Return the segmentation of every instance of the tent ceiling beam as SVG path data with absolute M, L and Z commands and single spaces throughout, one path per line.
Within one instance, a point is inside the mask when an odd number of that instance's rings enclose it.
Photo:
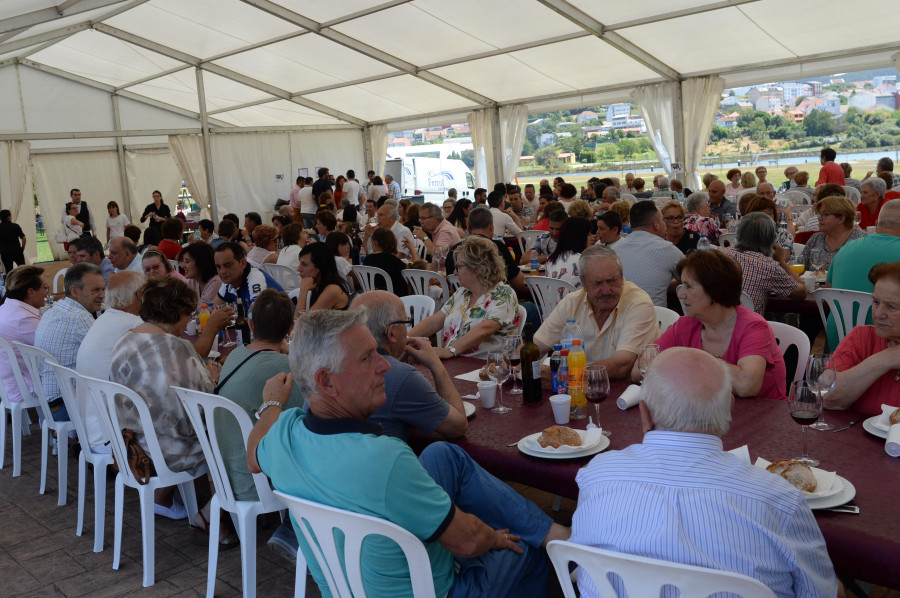
M 7 42 L 0 44 L 0 54 L 4 54 L 51 41 L 59 41 L 76 33 L 90 29 L 93 25 L 88 21 L 61 28 L 17 40 Z
M 204 63 L 198 58 L 153 41 L 104 24 L 98 24 L 95 28 L 101 32 L 143 48 L 153 51 L 191 66 L 200 67 L 204 70 L 269 94 L 278 98 L 284 99 L 361 127 L 365 125 L 364 121 L 314 101 L 294 96 L 289 92 L 248 76 L 236 72 L 212 63 Z
M 586 13 L 568 3 L 566 0 L 536 0 L 543 5 L 587 31 L 633 59 L 670 80 L 680 80 L 680 74 L 669 66 L 616 33 L 605 29 L 604 25 Z
M 163 77 L 191 68 L 190 65 L 180 65 L 167 70 L 147 76 L 137 80 L 131 81 L 125 84 L 115 88 L 117 92 L 149 81 Z
M 57 6 L 43 9 L 0 20 L 0 33 L 28 28 L 37 25 L 53 21 L 63 17 L 69 16 L 112 5 L 123 4 L 125 0 L 69 0 Z
M 493 107 L 497 104 L 492 100 L 472 90 L 462 87 L 434 74 L 422 71 L 414 65 L 369 45 L 357 40 L 283 7 L 269 0 L 240 0 L 243 2 L 300 27 L 304 28 L 341 45 L 394 68 L 421 79 L 436 86 L 486 107 Z
M 321 23 L 321 28 L 329 28 L 361 17 L 370 15 L 402 5 L 410 3 L 413 0 L 392 0 L 384 3 L 374 5 L 368 8 L 360 10 L 333 20 Z
M 208 115 L 211 116 L 217 114 L 225 113 L 246 108 L 267 104 L 278 100 L 280 98 L 265 98 L 261 99 L 214 110 L 208 111 Z
M 422 71 L 436 69 L 455 65 L 523 50 L 531 49 L 562 42 L 584 38 L 593 34 L 584 30 L 572 33 L 544 39 L 528 42 L 505 48 L 497 49 L 467 56 L 426 65 L 420 67 Z
M 687 8 L 670 12 L 622 22 L 605 26 L 603 31 L 610 31 L 617 30 L 688 16 L 704 13 L 745 4 L 758 2 L 761 0 L 724 0 L 719 2 Z
M 403 72 L 395 72 L 367 77 L 350 81 L 346 81 L 334 84 L 306 90 L 296 93 L 297 96 L 305 95 L 309 95 L 330 90 L 350 87 L 376 81 L 380 81 L 400 76 L 407 74 Z
M 185 128 L 183 129 L 124 130 L 120 131 L 89 131 L 67 132 L 37 133 L 22 133 L 0 134 L 0 141 L 15 140 L 48 140 L 71 139 L 110 138 L 158 136 L 185 134 L 200 134 L 201 128 Z M 110 150 L 116 150 L 115 146 L 110 146 Z

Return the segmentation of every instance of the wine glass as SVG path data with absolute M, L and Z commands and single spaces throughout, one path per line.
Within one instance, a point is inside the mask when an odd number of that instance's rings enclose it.
M 504 346 L 504 350 L 508 355 L 512 366 L 514 366 L 520 362 L 519 348 L 522 342 L 520 335 L 510 335 L 503 338 Z M 514 373 L 512 377 L 514 384 L 513 388 L 508 391 L 508 394 L 522 394 L 523 390 L 519 388 L 517 383 L 518 378 Z
M 640 346 L 639 367 L 642 377 L 645 377 L 650 365 L 660 351 L 660 346 L 657 344 L 649 344 Z
M 596 423 L 599 427 L 600 417 L 600 411 L 599 404 L 607 398 L 610 388 L 610 382 L 606 366 L 597 364 L 587 366 L 584 371 L 583 392 L 587 400 L 594 404 L 596 415 Z M 602 429 L 603 436 L 611 436 L 608 430 Z
M 237 313 L 237 304 L 234 302 L 227 302 L 223 305 L 226 307 L 230 307 L 234 312 L 229 325 L 224 329 L 223 336 L 223 343 L 219 346 L 224 347 L 231 347 L 236 345 L 236 334 L 233 330 L 231 340 L 229 337 L 228 329 L 234 327 L 236 323 Z
M 816 284 L 821 285 L 825 284 L 826 274 L 823 270 L 826 260 L 826 255 L 824 251 L 819 249 L 816 249 L 809 252 L 810 262 L 810 268 L 814 271 L 816 278 Z
M 854 213 L 854 222 L 856 227 L 859 227 L 861 223 L 861 212 L 857 209 Z
M 802 441 L 803 455 L 797 460 L 809 466 L 819 466 L 819 461 L 808 456 L 807 446 L 806 429 L 812 423 L 821 415 L 822 407 L 822 398 L 806 381 L 796 381 L 791 383 L 788 405 L 790 414 L 793 420 L 802 426 Z
M 822 403 L 824 395 L 834 388 L 836 381 L 836 371 L 832 362 L 832 358 L 831 354 L 817 353 L 809 356 L 806 367 L 806 379 L 809 385 L 819 396 Z M 813 429 L 820 431 L 826 431 L 834 429 L 834 425 L 825 422 L 823 413 L 817 422 L 809 426 Z
M 503 406 L 502 401 L 502 385 L 509 379 L 511 372 L 511 366 L 508 354 L 504 351 L 499 351 L 495 352 L 489 352 L 487 358 L 487 372 L 492 381 L 497 382 L 499 395 L 497 405 L 491 412 L 504 415 L 512 410 L 508 407 Z

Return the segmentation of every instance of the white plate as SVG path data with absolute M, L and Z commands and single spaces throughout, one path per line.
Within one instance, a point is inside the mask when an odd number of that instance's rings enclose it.
M 471 403 L 467 402 L 464 402 L 464 408 L 466 417 L 468 418 L 475 414 L 476 410 L 475 405 Z
M 843 490 L 843 485 L 842 478 L 835 474 L 832 480 L 831 487 L 826 491 L 817 490 L 815 493 L 801 492 L 805 500 L 809 501 L 814 500 L 818 500 L 828 498 L 837 494 Z M 820 474 L 825 472 L 816 468 L 811 468 L 818 481 Z M 831 474 L 825 474 L 830 477 L 831 477 Z
M 864 420 L 862 425 L 864 429 L 869 433 L 877 437 L 881 438 L 886 439 L 889 433 L 875 426 L 875 422 L 879 419 L 880 416 L 874 416 Z
M 519 441 L 517 446 L 520 452 L 535 457 L 551 459 L 570 459 L 579 458 L 596 454 L 604 450 L 609 446 L 610 442 L 609 438 L 602 435 L 598 443 L 590 447 L 577 451 L 559 453 L 552 450 L 538 450 L 532 449 L 527 446 L 526 441 L 533 438 L 535 442 L 542 432 L 539 432 L 525 437 Z M 581 430 L 575 430 L 584 438 L 585 431 Z
M 845 504 L 854 498 L 856 494 L 856 489 L 848 480 L 839 476 L 835 476 L 843 485 L 842 490 L 836 494 L 831 496 L 820 498 L 812 498 L 806 499 L 808 504 L 811 509 L 824 509 L 836 507 Z

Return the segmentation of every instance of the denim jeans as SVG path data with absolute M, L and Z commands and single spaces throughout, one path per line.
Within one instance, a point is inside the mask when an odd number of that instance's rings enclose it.
M 506 549 L 489 551 L 479 557 L 471 558 L 454 557 L 459 567 L 454 585 L 448 595 L 452 598 L 474 597 L 515 598 L 544 597 L 548 595 L 548 557 L 541 545 L 553 522 L 541 509 L 475 463 L 463 449 L 450 443 L 438 442 L 429 446 L 422 452 L 419 461 L 429 474 L 448 494 L 453 501 L 462 511 L 476 516 L 493 529 L 509 528 L 511 533 L 522 537 L 518 544 L 525 552 L 521 555 Z

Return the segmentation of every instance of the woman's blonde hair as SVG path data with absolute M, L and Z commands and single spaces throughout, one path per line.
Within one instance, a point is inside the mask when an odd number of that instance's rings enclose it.
M 489 289 L 506 280 L 505 265 L 494 242 L 481 236 L 469 235 L 454 252 L 454 260 L 455 264 L 464 266 L 473 272 L 480 283 Z
M 856 210 L 852 202 L 849 198 L 842 196 L 831 196 L 819 200 L 816 204 L 816 212 L 826 211 L 835 216 L 843 216 L 843 227 L 848 230 L 852 229 L 855 225 L 855 218 Z
M 682 203 L 676 200 L 671 200 L 662 207 L 660 211 L 663 212 L 668 209 L 675 208 L 679 210 L 682 217 L 686 216 L 686 210 Z
M 609 209 L 617 213 L 621 218 L 623 224 L 630 223 L 630 213 L 631 205 L 628 201 L 624 200 L 620 200 L 611 204 Z
M 573 217 L 582 218 L 589 221 L 593 219 L 593 211 L 589 204 L 584 200 L 575 200 L 569 205 L 568 212 L 569 217 Z
M 745 171 L 741 176 L 740 180 L 742 187 L 747 188 L 756 188 L 757 184 L 755 175 L 750 171 Z

